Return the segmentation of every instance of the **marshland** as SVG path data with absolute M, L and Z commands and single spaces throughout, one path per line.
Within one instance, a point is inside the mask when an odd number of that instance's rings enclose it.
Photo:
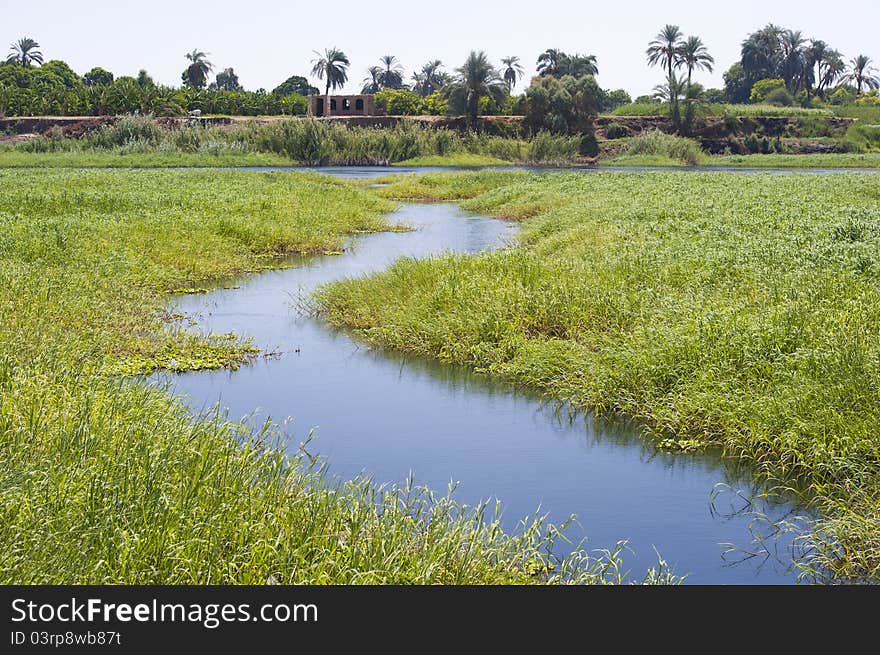
M 315 53 L 310 77 L 292 76 L 272 91 L 244 91 L 231 67 L 217 73 L 202 51 L 189 52 L 180 89 L 95 68 L 80 76 L 61 60 L 44 61 L 37 41 L 21 38 L 0 73 L 0 308 L 0 582 L 33 584 L 351 584 L 866 583 L 880 576 L 880 294 L 880 138 L 876 73 L 867 54 L 848 58 L 824 42 L 770 25 L 748 35 L 722 89 L 706 89 L 695 80 L 716 65 L 702 41 L 668 24 L 648 45 L 646 60 L 662 79 L 654 94 L 637 98 L 599 86 L 597 58 L 553 49 L 541 53 L 527 88 L 518 56 L 496 67 L 478 50 L 451 73 L 433 59 L 406 84 L 400 63 L 388 54 L 363 83 L 389 122 L 373 126 L 303 116 L 307 97 L 348 84 L 349 59 L 339 48 Z

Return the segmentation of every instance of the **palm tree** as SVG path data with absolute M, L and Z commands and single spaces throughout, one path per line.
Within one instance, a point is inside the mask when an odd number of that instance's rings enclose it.
M 560 63 L 560 77 L 564 75 L 570 75 L 577 78 L 589 75 L 598 75 L 597 59 L 595 55 L 582 55 L 577 53 L 570 56 L 566 55 Z
M 381 90 L 382 86 L 380 81 L 383 70 L 380 66 L 371 66 L 368 70 L 369 76 L 363 80 L 364 84 L 361 91 L 362 94 L 374 94 Z
M 709 53 L 706 47 L 700 38 L 696 36 L 690 36 L 685 42 L 681 44 L 676 65 L 686 66 L 687 70 L 687 86 L 691 86 L 692 73 L 695 68 L 699 68 L 708 71 L 710 74 L 713 70 L 714 59 Z
M 447 74 L 440 70 L 443 63 L 439 60 L 432 60 L 423 65 L 422 70 L 412 75 L 414 83 L 413 89 L 423 97 L 427 96 L 443 87 L 447 81 Z
M 870 66 L 872 60 L 866 55 L 859 55 L 850 61 L 850 71 L 846 79 L 855 83 L 859 94 L 863 93 L 861 88 L 866 87 L 868 90 L 880 88 L 880 79 L 877 75 L 877 71 Z
M 379 79 L 382 88 L 398 89 L 402 87 L 403 77 L 403 67 L 400 65 L 395 56 L 391 55 L 385 55 L 379 59 L 384 66 Z
M 18 63 L 24 67 L 28 67 L 33 63 L 40 65 L 43 63 L 43 55 L 38 49 L 40 46 L 36 41 L 29 37 L 25 37 L 16 42 L 11 44 L 12 53 L 6 59 L 6 63 Z
M 508 87 L 508 91 L 510 94 L 518 79 L 522 78 L 524 74 L 524 70 L 519 61 L 521 60 L 516 56 L 509 56 L 501 59 L 502 64 L 506 67 L 503 73 L 503 78 Z
M 465 63 L 456 70 L 457 75 L 456 79 L 444 88 L 444 93 L 454 101 L 463 103 L 471 120 L 472 128 L 476 129 L 480 100 L 484 97 L 489 97 L 499 103 L 503 103 L 507 96 L 507 86 L 496 69 L 492 66 L 484 52 L 471 51 Z
M 796 93 L 801 87 L 806 86 L 808 73 L 806 50 L 806 41 L 801 32 L 794 30 L 785 30 L 781 36 L 782 55 L 781 70 L 782 77 L 785 81 L 788 89 L 791 93 Z
M 650 42 L 646 54 L 649 65 L 653 66 L 661 63 L 666 68 L 668 80 L 673 78 L 673 69 L 678 59 L 681 46 L 683 45 L 683 35 L 678 26 L 668 24 L 656 35 L 654 40 Z
M 540 54 L 537 60 L 537 72 L 542 76 L 556 76 L 560 69 L 561 64 L 567 57 L 564 52 L 554 48 L 546 50 Z
M 206 59 L 207 53 L 194 49 L 192 52 L 185 55 L 187 59 L 191 62 L 184 72 L 185 81 L 193 88 L 200 88 L 204 87 L 209 73 L 213 70 L 213 64 Z
M 687 89 L 684 80 L 680 80 L 674 73 L 669 76 L 664 84 L 655 86 L 654 91 L 654 97 L 658 100 L 669 103 L 670 113 L 674 128 L 678 130 L 681 125 L 680 101 L 688 96 Z
M 345 53 L 334 47 L 324 51 L 323 55 L 317 51 L 312 51 L 318 56 L 310 62 L 314 65 L 310 73 L 319 80 L 326 80 L 325 95 L 326 108 L 325 114 L 330 115 L 330 103 L 329 92 L 331 87 L 335 89 L 343 86 L 347 81 L 347 70 L 350 62 Z

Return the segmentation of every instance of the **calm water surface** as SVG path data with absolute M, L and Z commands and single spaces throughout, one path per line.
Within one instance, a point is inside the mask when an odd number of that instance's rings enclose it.
M 365 473 L 380 482 L 403 482 L 411 473 L 417 482 L 441 491 L 454 482 L 458 500 L 469 504 L 496 498 L 503 502 L 505 526 L 510 529 L 539 509 L 557 523 L 576 513 L 579 524 L 569 534 L 576 541 L 587 535 L 587 548 L 606 548 L 625 538 L 631 543 L 624 562 L 637 578 L 658 560 L 655 549 L 691 583 L 792 583 L 788 540 L 777 540 L 773 557 L 755 556 L 737 564 L 743 553 L 724 557 L 725 543 L 750 548 L 749 515 L 729 516 L 735 495 L 726 493 L 713 513 L 709 498 L 718 482 L 750 494 L 749 483 L 736 480 L 717 458 L 668 455 L 644 446 L 631 428 L 600 426 L 583 415 L 572 419 L 526 391 L 473 374 L 464 369 L 366 348 L 346 335 L 296 311 L 296 300 L 328 281 L 380 270 L 400 256 L 424 257 L 447 251 L 474 253 L 505 246 L 514 234 L 515 226 L 492 218 L 469 215 L 453 204 L 405 205 L 390 218 L 416 228 L 411 232 L 358 236 L 343 255 L 297 259 L 291 269 L 256 274 L 235 282 L 241 286 L 177 299 L 177 309 L 194 315 L 201 330 L 250 335 L 260 347 L 284 353 L 276 358 L 261 359 L 237 371 L 200 372 L 160 377 L 197 412 L 220 403 L 233 419 L 246 416 L 287 420 L 293 450 L 313 431 L 318 436 L 307 448 L 329 460 L 331 473 L 346 478 Z M 790 506 L 758 507 L 775 518 L 793 511 Z

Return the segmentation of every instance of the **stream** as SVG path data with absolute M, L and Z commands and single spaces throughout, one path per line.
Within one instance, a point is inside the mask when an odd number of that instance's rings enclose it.
M 496 498 L 502 502 L 504 528 L 515 531 L 522 519 L 539 511 L 558 524 L 574 513 L 578 520 L 566 532 L 575 545 L 586 536 L 585 549 L 612 548 L 619 539 L 630 542 L 622 558 L 633 579 L 639 579 L 660 555 L 691 584 L 792 584 L 797 577 L 792 568 L 792 538 L 789 534 L 763 544 L 752 543 L 753 532 L 767 529 L 754 521 L 755 511 L 775 520 L 803 511 L 787 504 L 750 500 L 758 491 L 714 454 L 687 455 L 659 452 L 641 440 L 635 428 L 569 412 L 527 390 L 472 373 L 468 369 L 365 347 L 347 334 L 297 310 L 297 300 L 328 281 L 379 271 L 400 256 L 425 257 L 444 252 L 478 253 L 511 244 L 517 228 L 513 223 L 467 213 L 454 204 L 407 204 L 390 215 L 390 222 L 410 225 L 414 230 L 355 236 L 342 256 L 292 257 L 290 268 L 249 275 L 235 281 L 237 288 L 218 288 L 206 294 L 177 297 L 174 309 L 192 315 L 200 331 L 249 335 L 257 346 L 280 355 L 262 358 L 236 371 L 226 370 L 154 375 L 196 413 L 220 404 L 232 419 L 284 421 L 293 451 L 314 432 L 307 451 L 328 461 L 330 474 L 346 479 L 365 473 L 378 482 L 402 483 L 409 477 L 442 493 L 453 483 L 457 501 L 471 505 Z M 574 545 L 559 542 L 560 555 Z

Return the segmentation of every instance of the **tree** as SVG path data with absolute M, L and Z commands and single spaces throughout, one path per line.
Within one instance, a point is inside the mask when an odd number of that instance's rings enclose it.
M 25 37 L 11 44 L 12 53 L 7 57 L 6 62 L 19 64 L 24 67 L 28 67 L 34 63 L 40 65 L 43 63 L 43 56 L 39 48 L 39 44 L 33 39 L 29 37 Z
M 518 80 L 522 78 L 524 74 L 524 70 L 519 61 L 521 60 L 516 56 L 509 56 L 501 59 L 502 63 L 505 67 L 503 74 L 503 78 L 508 87 L 508 93 L 512 92 L 513 88 Z
M 567 76 L 556 78 L 552 76 L 540 76 L 533 79 L 531 84 L 525 93 L 526 101 L 524 125 L 534 134 L 544 130 L 554 134 L 593 134 L 593 120 L 599 110 L 603 94 L 593 76 L 585 76 L 578 78 Z
M 334 47 L 325 50 L 323 54 L 313 51 L 318 56 L 311 62 L 313 66 L 311 74 L 318 79 L 326 81 L 325 93 L 326 105 L 325 113 L 329 115 L 330 109 L 330 103 L 329 92 L 331 88 L 335 89 L 343 86 L 347 81 L 347 73 L 350 62 L 345 53 Z
M 781 37 L 782 57 L 780 77 L 785 80 L 787 89 L 793 94 L 811 84 L 812 70 L 807 64 L 806 47 L 806 41 L 800 31 L 792 30 L 784 30 Z
M 426 97 L 442 89 L 449 80 L 447 74 L 441 70 L 442 64 L 441 60 L 432 60 L 423 65 L 422 70 L 413 74 L 413 90 L 420 94 L 422 97 Z
M 817 83 L 816 91 L 819 96 L 824 98 L 828 90 L 832 88 L 838 80 L 846 71 L 846 64 L 841 53 L 834 49 L 828 48 L 822 50 L 821 56 L 813 50 L 810 54 L 812 63 L 815 63 L 816 69 L 816 74 L 815 79 Z
M 465 107 L 466 111 L 470 118 L 472 127 L 476 129 L 480 106 L 480 100 L 485 97 L 495 101 L 499 104 L 503 104 L 507 96 L 507 87 L 497 70 L 492 66 L 484 52 L 471 51 L 465 63 L 456 70 L 457 75 L 455 80 L 444 87 L 444 93 L 451 102 Z
M 114 77 L 112 73 L 100 67 L 94 67 L 82 77 L 83 84 L 87 86 L 106 86 L 112 83 L 114 79 Z
M 295 94 L 305 96 L 319 94 L 319 89 L 311 86 L 305 77 L 293 75 L 272 90 L 272 94 L 282 97 Z
M 403 86 L 403 67 L 400 65 L 395 56 L 391 55 L 385 55 L 380 58 L 380 61 L 384 67 L 379 75 L 379 82 L 382 88 L 399 89 Z
M 678 26 L 668 24 L 656 35 L 654 40 L 650 42 L 646 54 L 649 65 L 654 66 L 660 63 L 666 70 L 668 79 L 674 78 L 673 70 L 678 61 L 680 49 L 683 44 L 683 35 Z
M 687 83 L 689 87 L 691 84 L 693 69 L 697 68 L 705 70 L 711 73 L 713 70 L 714 59 L 709 53 L 706 47 L 700 38 L 696 36 L 690 36 L 680 46 L 677 58 L 676 64 L 687 68 Z
M 560 69 L 560 64 L 568 55 L 557 49 L 548 49 L 539 55 L 536 63 L 537 67 L 537 72 L 542 76 L 558 76 Z
M 750 89 L 755 82 L 761 79 L 780 77 L 781 62 L 783 58 L 781 40 L 783 29 L 771 23 L 746 37 L 741 46 L 741 66 L 744 78 L 744 85 Z
M 578 53 L 570 55 L 557 49 L 549 49 L 540 55 L 537 61 L 537 69 L 540 76 L 550 76 L 558 78 L 568 75 L 575 77 L 599 74 L 595 55 L 582 55 Z
M 182 75 L 182 79 L 187 86 L 196 89 L 204 88 L 206 84 L 208 75 L 213 69 L 213 64 L 206 59 L 207 53 L 195 49 L 184 56 L 191 62 Z
M 213 90 L 230 91 L 241 91 L 242 87 L 237 76 L 232 68 L 227 68 L 217 74 L 214 82 L 208 87 Z
M 156 87 L 154 81 L 149 75 L 145 69 L 140 69 L 137 76 L 136 81 L 139 86 L 144 89 Z
M 374 94 L 378 92 L 382 89 L 381 79 L 382 69 L 380 66 L 371 66 L 368 70 L 368 77 L 363 80 L 363 86 L 361 92 L 363 94 Z
M 851 60 L 850 65 L 850 70 L 845 79 L 854 83 L 858 94 L 861 94 L 864 86 L 868 90 L 876 89 L 880 88 L 880 79 L 877 75 L 877 71 L 871 67 L 872 60 L 866 55 L 861 54 Z
M 582 55 L 576 52 L 575 54 L 564 58 L 561 63 L 561 75 L 570 75 L 576 78 L 586 76 L 594 76 L 598 74 L 598 70 L 596 56 L 592 55 Z
M 384 89 L 375 94 L 375 103 L 376 107 L 388 115 L 419 115 L 423 113 L 424 106 L 424 102 L 421 96 L 417 93 L 408 89 Z
M 623 89 L 610 91 L 605 94 L 603 105 L 600 109 L 603 111 L 608 112 L 612 111 L 620 106 L 632 104 L 632 99 L 629 93 Z
M 740 104 L 748 102 L 751 89 L 750 81 L 741 63 L 735 63 L 723 74 L 724 84 L 724 93 L 728 102 L 736 104 Z
M 667 79 L 664 84 L 658 85 L 654 88 L 654 96 L 658 101 L 669 103 L 670 116 L 675 130 L 679 131 L 682 127 L 680 103 L 686 95 L 687 87 L 684 80 L 680 79 L 673 73 Z

